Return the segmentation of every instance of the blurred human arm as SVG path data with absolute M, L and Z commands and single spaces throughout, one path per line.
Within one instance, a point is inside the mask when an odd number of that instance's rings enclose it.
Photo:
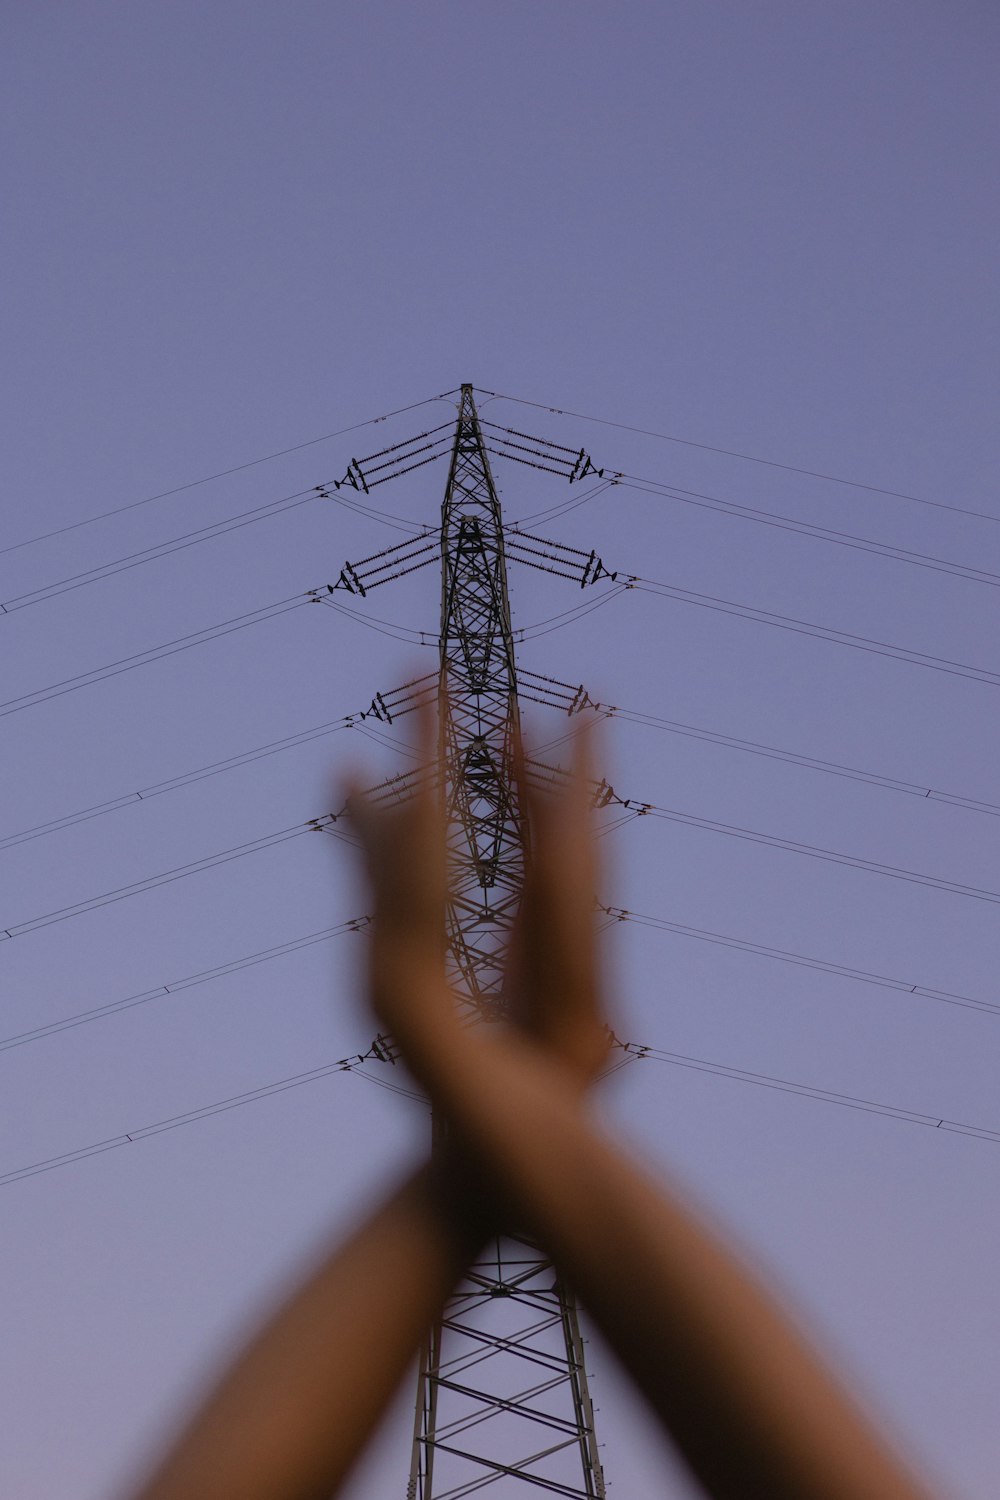
M 445 1300 L 488 1231 L 478 1211 L 478 1193 L 455 1156 L 419 1171 L 394 1190 L 352 1235 L 329 1254 L 245 1348 L 154 1473 L 132 1496 L 132 1500 L 329 1500 L 351 1468 Z
M 139 1500 L 329 1500 L 348 1473 L 454 1285 L 498 1222 L 477 1172 L 456 1143 L 441 1142 L 431 1162 L 389 1195 L 346 1241 L 334 1248 L 249 1343 L 192 1419 L 152 1476 L 130 1498 Z M 390 986 L 422 999 L 430 1017 L 433 998 L 444 992 L 444 844 L 432 805 L 417 801 L 404 815 L 405 845 L 396 845 L 397 823 L 367 823 L 376 910 L 370 953 L 370 986 L 376 994 Z M 596 992 L 580 982 L 565 991 L 555 973 L 531 1006 L 531 1029 L 571 1088 L 580 1090 L 593 1078 L 607 1050 L 596 1007 Z M 523 971 L 522 996 L 532 993 L 533 976 L 542 972 L 536 956 L 540 925 L 557 919 L 541 892 L 538 900 L 529 899 L 513 945 Z
M 594 870 L 585 821 L 585 777 L 580 768 L 567 795 L 532 807 L 533 849 L 510 985 L 510 1000 L 520 1027 L 469 1027 L 462 1022 L 440 973 L 439 948 L 443 926 L 443 836 L 431 796 L 392 814 L 356 809 L 386 936 L 372 991 L 378 1013 L 454 1134 L 493 1182 L 500 1214 L 515 1218 L 551 1255 L 660 1417 L 709 1495 L 721 1500 L 917 1500 L 921 1492 L 758 1281 L 668 1186 L 655 1182 L 613 1143 L 585 1107 L 579 1080 L 545 1046 L 554 1039 L 596 1062 L 599 1009 L 593 941 Z

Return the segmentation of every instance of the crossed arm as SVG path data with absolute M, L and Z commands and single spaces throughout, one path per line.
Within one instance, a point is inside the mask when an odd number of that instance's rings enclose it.
M 581 768 L 567 795 L 532 808 L 535 847 L 508 971 L 509 1026 L 468 1028 L 461 1023 L 444 977 L 445 841 L 429 794 L 388 815 L 355 803 L 376 905 L 370 984 L 372 1005 L 450 1129 L 448 1153 L 404 1183 L 290 1300 L 245 1352 L 138 1500 L 326 1500 L 340 1485 L 455 1282 L 490 1230 L 515 1217 L 547 1249 L 659 1416 L 709 1496 L 722 1500 L 918 1500 L 922 1495 L 764 1291 L 669 1188 L 646 1177 L 593 1119 L 585 1096 L 607 1053 L 590 920 L 595 877 L 586 826 Z

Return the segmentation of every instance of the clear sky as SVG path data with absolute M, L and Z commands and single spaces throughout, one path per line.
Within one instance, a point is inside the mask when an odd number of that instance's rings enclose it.
M 147 3 L 8 4 L 2 20 L 4 397 L 0 755 L 4 836 L 123 797 L 122 807 L 0 850 L 2 1040 L 148 992 L 363 914 L 346 849 L 315 834 L 291 839 L 41 927 L 35 919 L 290 828 L 330 809 L 337 769 L 360 756 L 377 775 L 406 763 L 355 731 L 329 734 L 150 798 L 130 794 L 338 719 L 435 660 L 391 634 L 400 625 L 434 632 L 439 591 L 431 569 L 358 606 L 370 623 L 305 606 L 39 702 L 22 696 L 306 592 L 404 533 L 320 499 L 35 602 L 33 592 L 340 476 L 348 462 L 452 416 L 451 398 L 301 449 L 299 445 L 474 381 L 489 419 L 565 443 L 653 486 L 613 486 L 536 528 L 670 587 L 906 649 L 907 661 L 636 589 L 541 636 L 526 628 L 583 602 L 573 584 L 518 569 L 510 583 L 523 663 L 657 721 L 608 725 L 606 771 L 618 791 L 697 821 L 639 818 L 610 833 L 603 899 L 638 914 L 899 981 L 894 989 L 630 921 L 608 934 L 618 1033 L 668 1052 L 910 1111 L 924 1124 L 648 1059 L 608 1086 L 607 1115 L 654 1164 L 677 1173 L 779 1283 L 902 1444 L 958 1500 L 995 1490 L 1000 1359 L 1000 1140 L 927 1127 L 939 1118 L 1000 1132 L 997 901 L 1000 512 L 996 497 L 997 13 L 984 3 L 593 3 Z M 362 938 L 349 934 L 5 1049 L 0 1056 L 0 1175 L 108 1140 L 113 1149 L 0 1185 L 2 1492 L 22 1500 L 109 1496 L 190 1397 L 195 1384 L 329 1228 L 349 1218 L 427 1138 L 422 1110 L 360 1077 L 338 1073 L 143 1140 L 123 1136 L 364 1050 L 371 1028 L 356 1002 Z M 611 1492 L 637 1500 L 689 1495 L 605 1352 L 592 1344 L 593 1387 Z M 403 1494 L 408 1463 L 409 1389 L 352 1489 L 352 1500 Z M 370 504 L 407 524 L 436 521 L 446 474 L 440 462 L 374 492 Z M 528 517 L 579 496 L 561 480 L 497 461 L 507 515 Z M 915 882 L 789 850 L 789 841 L 932 877 Z M 705 496 L 839 534 L 825 538 L 689 502 Z M 664 435 L 660 438 L 513 403 L 510 396 Z M 779 760 L 703 738 L 704 731 L 789 752 Z M 704 827 L 705 820 L 783 840 L 780 848 Z M 804 757 L 862 770 L 858 780 L 801 764 Z M 535 733 L 554 737 L 561 721 L 538 710 Z

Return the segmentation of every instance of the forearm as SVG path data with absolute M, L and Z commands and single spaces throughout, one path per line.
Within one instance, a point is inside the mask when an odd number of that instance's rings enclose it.
M 917 1500 L 919 1492 L 763 1290 L 680 1202 L 636 1169 L 583 1114 L 575 1092 L 528 1046 L 467 1036 L 441 1040 L 420 1062 L 435 1098 L 494 1177 L 506 1206 L 546 1247 L 658 1412 L 709 1494 L 719 1500 Z
M 406 1181 L 356 1232 L 331 1255 L 255 1337 L 153 1477 L 133 1497 L 138 1500 L 329 1500 L 365 1443 L 409 1363 L 485 1232 L 474 1209 L 459 1201 L 464 1187 L 460 1172 L 450 1184 L 426 1168 Z

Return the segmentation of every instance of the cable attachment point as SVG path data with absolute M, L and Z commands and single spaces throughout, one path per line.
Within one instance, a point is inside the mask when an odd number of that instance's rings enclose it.
M 580 582 L 581 589 L 606 577 L 613 581 L 617 581 L 618 571 L 610 571 L 606 569 L 601 558 L 596 553 L 592 551 L 583 572 Z
M 360 713 L 360 721 L 372 717 L 387 724 L 392 724 L 393 716 L 380 692 L 376 692 L 368 709 Z
M 379 1033 L 374 1039 L 366 1057 L 373 1057 L 380 1061 L 395 1065 L 400 1055 L 398 1047 L 389 1036 Z
M 569 484 L 593 475 L 603 479 L 605 471 L 603 468 L 598 469 L 593 463 L 589 455 L 582 448 L 569 475 Z
M 336 823 L 340 814 L 334 813 L 330 813 L 307 821 L 307 826 L 310 830 L 323 833 L 333 831 L 332 825 Z
M 362 491 L 366 494 L 370 493 L 368 483 L 357 459 L 353 457 L 348 466 L 343 479 L 339 481 L 334 481 L 334 488 L 338 490 L 345 485 L 350 484 L 355 490 Z
M 594 550 L 587 552 L 562 543 L 523 532 L 516 525 L 505 529 L 506 549 L 509 559 L 575 581 L 583 588 L 605 578 L 617 582 L 618 572 L 608 570 Z
M 613 788 L 603 777 L 596 787 L 592 795 L 591 806 L 595 809 L 602 809 L 612 803 L 619 803 L 620 801 Z
M 333 585 L 327 585 L 327 591 L 331 593 L 339 589 L 343 589 L 349 592 L 358 594 L 362 597 L 366 597 L 366 591 L 362 582 L 351 563 L 345 562 L 337 582 Z
M 578 688 L 566 712 L 570 717 L 588 707 L 592 708 L 596 711 L 601 711 L 602 706 L 593 700 L 582 684 Z

